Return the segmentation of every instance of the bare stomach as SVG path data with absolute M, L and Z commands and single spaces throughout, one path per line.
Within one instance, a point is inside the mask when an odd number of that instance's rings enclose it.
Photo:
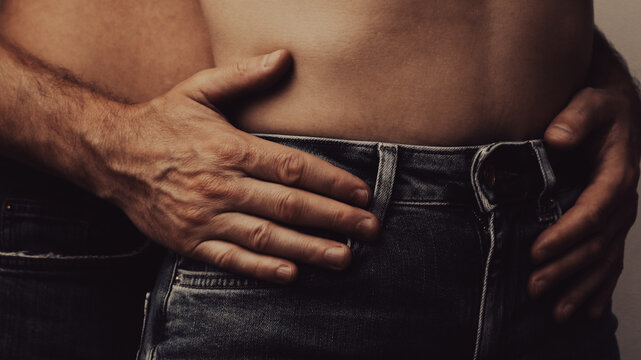
M 592 3 L 585 0 L 548 0 L 530 1 L 494 0 L 485 1 L 383 0 L 334 0 L 265 2 L 258 0 L 237 1 L 201 0 L 217 67 L 230 64 L 242 58 L 282 48 L 290 50 L 294 59 L 293 71 L 277 90 L 261 94 L 226 109 L 236 127 L 251 132 L 281 133 L 434 145 L 475 144 L 501 140 L 514 140 L 540 137 L 546 126 L 584 83 L 590 62 L 593 31 Z
M 305 0 L 264 1 L 260 0 L 200 0 L 141 0 L 137 1 L 63 0 L 53 2 L 46 0 L 0 0 L 0 33 L 45 61 L 64 68 L 110 93 L 133 102 L 144 101 L 161 94 L 200 69 L 232 63 L 244 57 L 266 53 L 283 47 L 293 52 L 294 69 L 277 90 L 266 92 L 226 109 L 233 124 L 245 131 L 323 136 L 404 143 L 441 145 L 472 144 L 539 137 L 553 116 L 561 110 L 584 82 L 591 57 L 593 18 L 591 0 L 449 0 Z

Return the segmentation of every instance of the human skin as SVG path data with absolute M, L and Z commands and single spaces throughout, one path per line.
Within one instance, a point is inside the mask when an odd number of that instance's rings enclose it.
M 568 147 L 578 142 L 591 126 L 563 109 L 590 108 L 590 118 L 612 119 L 608 137 L 628 150 L 608 148 L 595 145 L 610 168 L 617 168 L 625 180 L 597 181 L 599 185 L 542 237 L 533 250 L 535 261 L 553 260 L 534 275 L 533 284 L 544 275 L 549 287 L 572 274 L 585 273 L 592 286 L 579 279 L 556 309 L 557 319 L 565 319 L 568 302 L 578 306 L 591 294 L 610 294 L 616 268 L 610 248 L 584 254 L 581 235 L 606 217 L 590 213 L 622 202 L 601 195 L 607 190 L 624 196 L 633 193 L 638 169 L 637 140 L 619 129 L 637 122 L 633 106 L 610 117 L 606 104 L 635 103 L 629 91 L 618 91 L 629 82 L 624 75 L 596 84 L 607 90 L 598 96 L 574 96 L 590 78 L 592 59 L 592 10 L 590 1 L 541 1 L 522 4 L 505 0 L 487 1 L 471 6 L 467 2 L 379 1 L 282 3 L 238 2 L 203 1 L 202 8 L 192 1 L 174 2 L 23 1 L 5 0 L 0 18 L 2 35 L 43 61 L 67 69 L 100 92 L 136 105 L 127 106 L 59 80 L 55 73 L 35 64 L 23 64 L 6 45 L 2 57 L 15 60 L 1 65 L 8 94 L 25 94 L 30 79 L 41 84 L 53 83 L 46 102 L 35 98 L 33 106 L 3 104 L 3 125 L 14 119 L 31 119 L 34 123 L 4 126 L 5 154 L 47 167 L 122 207 L 138 227 L 159 242 L 175 250 L 251 276 L 279 282 L 275 270 L 284 265 L 292 270 L 285 282 L 295 279 L 295 260 L 330 266 L 321 254 L 331 246 L 344 251 L 338 269 L 347 266 L 350 253 L 343 247 L 266 224 L 263 218 L 320 226 L 358 235 L 355 224 L 371 215 L 359 209 L 367 200 L 348 199 L 357 188 L 368 192 L 363 183 L 335 169 L 310 172 L 320 164 L 305 156 L 307 178 L 326 179 L 321 187 L 275 171 L 278 167 L 263 158 L 263 173 L 237 172 L 233 176 L 277 181 L 289 186 L 267 190 L 264 182 L 247 183 L 245 187 L 233 187 L 219 175 L 221 162 L 232 163 L 219 154 L 262 154 L 268 145 L 245 135 L 243 131 L 274 132 L 425 144 L 454 145 L 540 137 L 556 114 L 555 124 L 573 123 L 576 136 L 569 141 L 552 128 L 544 135 L 548 143 Z M 274 75 L 253 73 L 259 60 L 244 59 L 280 48 L 288 48 L 294 61 L 293 73 L 284 74 L 291 58 L 284 52 Z M 266 197 L 273 212 L 212 206 L 212 200 L 244 195 L 245 204 L 260 204 Z M 279 76 L 287 77 L 276 92 L 254 93 L 250 100 L 240 89 L 264 88 Z M 310 192 L 292 194 L 291 186 L 308 189 L 357 206 L 349 206 L 324 198 L 325 210 Z M 629 217 L 614 217 L 609 234 L 626 232 L 630 224 Z M 51 129 L 41 125 L 54 122 L 70 128 L 60 139 L 50 138 Z M 169 89 L 196 71 L 216 64 L 226 76 L 209 71 Z M 206 82 L 222 81 L 229 86 L 198 97 Z M 40 134 L 40 143 L 14 135 L 25 127 Z M 65 144 L 77 137 L 88 149 L 73 154 Z M 178 186 L 185 191 L 176 204 L 166 202 Z M 373 225 L 359 235 L 373 239 L 378 227 L 372 218 Z M 270 148 L 274 159 L 288 159 L 283 148 Z M 558 244 L 544 256 L 537 254 L 537 248 L 549 243 Z M 227 234 L 192 230 L 213 228 L 215 217 L 218 230 L 227 227 Z M 240 228 L 246 236 L 232 239 L 229 235 Z M 183 209 L 183 214 L 157 211 L 161 209 Z M 186 168 L 187 162 L 203 165 L 197 170 Z M 541 293 L 546 287 L 532 285 L 533 293 Z M 226 92 L 242 93 L 230 102 Z M 223 108 L 232 116 L 226 119 L 217 112 Z M 119 153 L 115 144 L 131 144 Z M 196 142 L 204 147 L 175 145 Z M 243 238 L 254 239 L 252 244 L 242 244 Z M 150 165 L 166 164 L 165 170 Z M 599 276 L 589 275 L 600 268 Z M 113 190 L 132 189 L 130 193 Z

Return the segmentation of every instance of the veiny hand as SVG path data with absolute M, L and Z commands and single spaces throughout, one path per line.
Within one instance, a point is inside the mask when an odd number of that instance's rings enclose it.
M 610 300 L 623 266 L 624 240 L 636 217 L 638 195 L 636 190 L 639 177 L 639 149 L 641 145 L 638 137 L 641 120 L 641 107 L 637 96 L 627 93 L 587 88 L 576 95 L 567 108 L 553 120 L 546 131 L 544 139 L 552 147 L 563 150 L 580 150 L 582 154 L 590 159 L 593 170 L 589 184 L 573 206 L 553 225 L 540 234 L 532 248 L 531 254 L 534 262 L 543 265 L 530 277 L 529 288 L 531 295 L 538 296 L 565 281 L 570 280 L 553 310 L 555 319 L 560 322 L 567 320 L 579 307 L 587 303 L 592 317 L 599 318 Z
M 205 70 L 184 81 L 167 93 L 149 102 L 126 109 L 123 116 L 130 127 L 124 130 L 121 124 L 113 125 L 119 145 L 109 146 L 103 157 L 112 187 L 107 197 L 123 209 L 138 228 L 155 241 L 188 257 L 192 257 L 230 271 L 272 282 L 289 283 L 297 277 L 297 267 L 292 260 L 339 270 L 348 267 L 351 257 L 350 249 L 341 243 L 311 236 L 289 229 L 286 223 L 327 229 L 363 240 L 376 238 L 379 225 L 374 215 L 360 208 L 366 206 L 371 196 L 371 191 L 366 183 L 351 174 L 307 153 L 252 136 L 231 126 L 214 106 L 250 91 L 264 89 L 279 79 L 291 64 L 291 55 L 282 50 L 264 56 L 247 59 L 228 67 Z

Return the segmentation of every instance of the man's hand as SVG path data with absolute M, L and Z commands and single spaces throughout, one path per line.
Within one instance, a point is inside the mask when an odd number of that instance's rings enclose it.
M 340 270 L 350 263 L 350 250 L 345 244 L 303 234 L 288 228 L 287 224 L 324 228 L 363 240 L 376 238 L 379 225 L 376 216 L 362 209 L 370 201 L 371 191 L 366 183 L 351 174 L 307 153 L 255 137 L 233 127 L 216 109 L 216 105 L 247 92 L 262 89 L 274 83 L 289 67 L 292 57 L 283 49 L 269 55 L 244 60 L 233 66 L 202 71 L 176 86 L 170 92 L 147 103 L 133 106 L 124 111 L 112 126 L 116 135 L 98 134 L 102 138 L 93 140 L 104 164 L 108 190 L 102 189 L 102 195 L 115 203 L 125 211 L 138 228 L 151 238 L 183 255 L 201 260 L 230 271 L 273 282 L 288 283 L 296 279 L 297 267 L 292 260 Z M 122 128 L 122 116 L 130 128 Z
M 616 284 L 623 267 L 624 240 L 636 217 L 638 196 L 636 191 L 639 175 L 641 112 L 641 103 L 632 83 L 627 75 L 600 81 L 598 88 L 586 88 L 577 94 L 566 109 L 553 120 L 546 131 L 544 139 L 549 146 L 562 150 L 579 150 L 591 161 L 592 172 L 589 184 L 573 206 L 553 225 L 540 234 L 532 248 L 532 258 L 535 263 L 544 265 L 530 277 L 529 290 L 533 296 L 538 296 L 563 282 L 567 284 L 554 309 L 554 316 L 559 323 L 566 320 L 587 301 L 590 313 L 595 318 L 600 317 L 611 298 Z M 616 61 L 613 57 L 605 61 Z

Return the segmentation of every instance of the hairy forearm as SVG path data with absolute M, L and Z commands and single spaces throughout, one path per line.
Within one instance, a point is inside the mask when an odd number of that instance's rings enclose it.
M 40 168 L 65 178 L 91 191 L 98 193 L 102 188 L 100 182 L 101 162 L 96 160 L 96 145 L 101 142 L 100 136 L 111 130 L 109 126 L 124 105 L 99 93 L 86 84 L 82 84 L 62 69 L 56 69 L 47 65 L 0 38 L 0 94 L 0 141 L 0 156 L 8 157 Z

